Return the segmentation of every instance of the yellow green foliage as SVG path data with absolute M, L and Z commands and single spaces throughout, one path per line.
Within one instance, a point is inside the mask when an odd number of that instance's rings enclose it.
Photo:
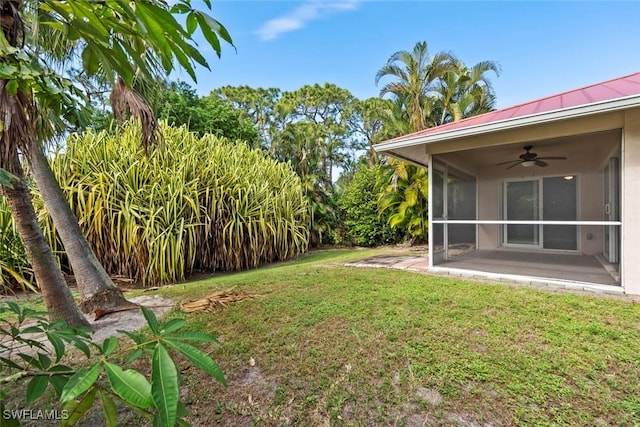
M 158 147 L 146 154 L 140 147 L 140 129 L 130 124 L 111 134 L 106 132 L 71 135 L 64 150 L 54 157 L 52 168 L 83 230 L 101 263 L 109 273 L 127 276 L 146 285 L 155 285 L 183 280 L 193 270 L 235 270 L 255 267 L 263 263 L 291 259 L 307 249 L 309 211 L 299 179 L 287 164 L 280 164 L 241 143 L 235 143 L 210 135 L 199 138 L 184 128 L 173 128 L 161 123 Z M 62 250 L 42 202 L 37 194 L 34 200 L 41 223 L 46 224 L 46 234 L 55 250 Z

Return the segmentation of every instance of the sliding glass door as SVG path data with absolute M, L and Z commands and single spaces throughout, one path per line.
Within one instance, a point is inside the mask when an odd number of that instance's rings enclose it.
M 526 181 L 513 181 L 505 182 L 504 192 L 505 196 L 505 202 L 504 211 L 506 220 L 523 221 L 538 220 L 540 212 L 539 180 L 528 180 Z M 540 230 L 538 225 L 520 224 L 506 224 L 504 234 L 504 242 L 506 245 L 517 246 L 540 247 Z
M 572 175 L 561 177 L 551 177 L 543 178 L 543 212 L 542 219 L 550 221 L 573 221 L 577 220 L 576 178 Z M 571 250 L 577 250 L 577 226 L 573 225 L 543 225 L 543 248 L 548 249 Z
M 562 177 L 548 177 L 514 181 L 505 181 L 503 190 L 504 210 L 504 219 L 511 221 L 577 221 L 577 196 L 575 175 Z M 509 247 L 538 248 L 568 250 L 577 250 L 577 227 L 573 225 L 510 224 L 506 224 L 503 229 L 503 245 Z

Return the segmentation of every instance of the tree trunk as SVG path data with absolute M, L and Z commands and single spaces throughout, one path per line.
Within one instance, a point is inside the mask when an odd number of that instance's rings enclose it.
M 12 215 L 13 220 L 23 243 L 27 257 L 33 269 L 45 302 L 48 313 L 53 318 L 58 318 L 62 319 L 72 326 L 90 326 L 88 322 L 77 307 L 60 269 L 49 247 L 39 226 L 31 200 L 29 190 L 22 178 L 19 182 L 13 183 L 14 189 L 4 187 L 2 191 L 6 196 Z M 16 174 L 16 170 L 11 172 Z
M 368 164 L 370 168 L 376 165 L 376 153 L 374 149 L 374 145 L 370 137 L 368 141 L 369 145 L 368 162 Z
M 29 153 L 29 160 L 36 183 L 55 225 L 57 232 L 60 237 L 71 265 L 81 297 L 80 308 L 86 313 L 92 313 L 98 310 L 109 311 L 115 308 L 122 308 L 136 305 L 126 300 L 120 289 L 116 287 L 96 257 L 92 249 L 84 236 L 72 211 L 47 160 L 40 147 L 32 146 Z

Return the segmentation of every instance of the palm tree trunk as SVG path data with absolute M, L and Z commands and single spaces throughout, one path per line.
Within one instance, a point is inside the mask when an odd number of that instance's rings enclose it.
M 4 187 L 2 191 L 6 196 L 16 227 L 24 246 L 27 257 L 32 266 L 49 314 L 53 318 L 58 318 L 62 319 L 72 326 L 90 326 L 87 320 L 79 310 L 73 298 L 60 269 L 46 241 L 37 221 L 34 209 L 30 199 L 30 194 L 26 184 L 23 179 L 13 184 L 13 189 Z M 15 170 L 11 172 L 17 175 Z
M 70 208 L 47 160 L 40 147 L 34 145 L 29 152 L 29 160 L 34 178 L 55 225 L 57 232 L 61 239 L 72 268 L 81 297 L 80 308 L 86 313 L 92 313 L 98 310 L 110 310 L 114 308 L 129 307 L 136 305 L 125 299 L 120 289 L 116 287 L 96 257 L 80 228 L 77 220 Z

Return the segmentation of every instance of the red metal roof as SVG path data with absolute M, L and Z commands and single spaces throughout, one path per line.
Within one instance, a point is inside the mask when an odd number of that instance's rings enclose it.
M 633 74 L 572 90 L 514 106 L 494 111 L 438 126 L 385 141 L 385 143 L 402 141 L 406 139 L 412 139 L 417 137 L 437 134 L 495 122 L 581 106 L 640 94 L 640 71 Z

